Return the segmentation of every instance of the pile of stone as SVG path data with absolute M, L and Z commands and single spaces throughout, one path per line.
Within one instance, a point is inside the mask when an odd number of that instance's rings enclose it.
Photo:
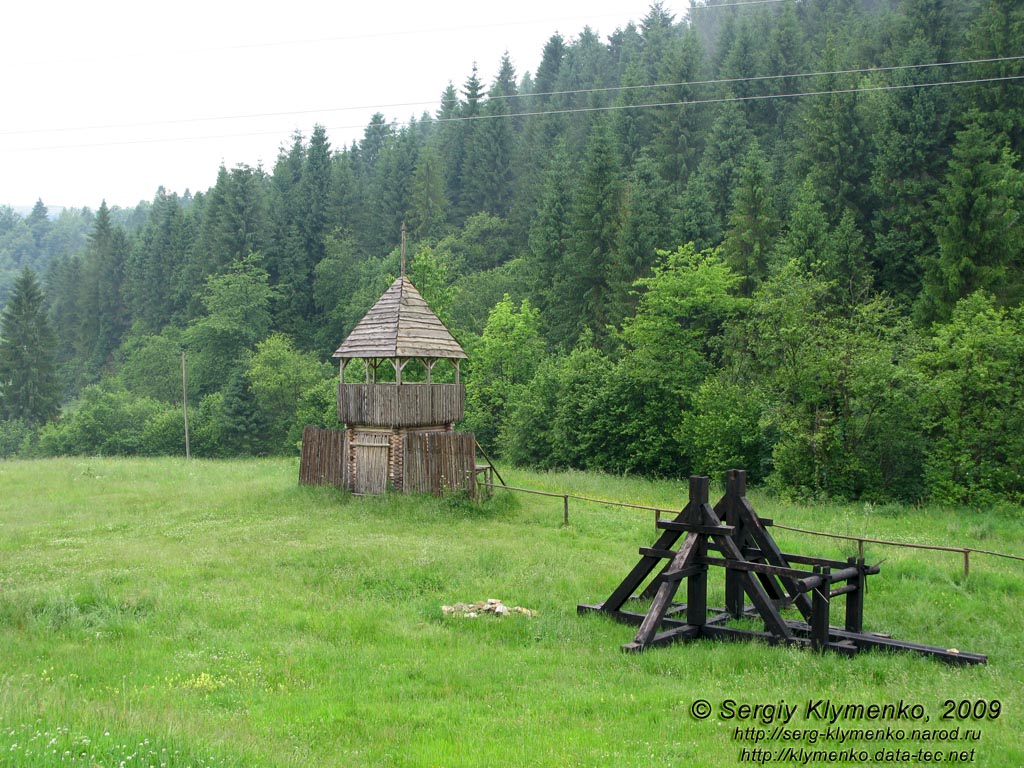
M 474 618 L 483 615 L 505 616 L 511 614 L 518 614 L 532 617 L 537 615 L 537 611 L 519 606 L 508 607 L 500 600 L 491 598 L 487 600 L 469 604 L 460 602 L 453 605 L 442 605 L 442 612 L 446 615 L 467 618 Z

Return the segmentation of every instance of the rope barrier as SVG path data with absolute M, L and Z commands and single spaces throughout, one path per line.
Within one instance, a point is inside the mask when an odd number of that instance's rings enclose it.
M 966 547 L 959 547 L 894 541 L 861 536 L 854 536 L 816 531 L 774 523 L 773 527 L 787 531 L 842 540 L 854 541 L 858 542 L 858 556 L 863 557 L 865 543 L 903 548 L 957 553 L 963 555 L 964 569 L 964 576 L 970 576 L 970 554 L 979 554 L 1024 562 L 1024 556 Z M 654 512 L 656 525 L 662 514 L 678 514 L 678 510 L 670 510 L 662 508 L 607 500 L 569 494 L 487 483 L 480 483 L 489 488 L 495 488 L 554 498 L 563 499 L 563 525 L 569 525 L 569 499 L 579 501 Z

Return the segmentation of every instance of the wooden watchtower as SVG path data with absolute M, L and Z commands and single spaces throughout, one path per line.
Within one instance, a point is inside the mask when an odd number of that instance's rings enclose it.
M 448 491 L 475 491 L 475 435 L 454 432 L 454 424 L 463 417 L 465 391 L 460 379 L 460 363 L 467 355 L 403 272 L 402 276 L 396 279 L 332 355 L 340 360 L 340 379 L 338 389 L 338 418 L 345 425 L 340 483 L 354 493 L 377 494 L 389 490 L 440 493 Z M 345 383 L 346 366 L 357 358 L 365 362 L 366 382 Z M 436 383 L 432 380 L 436 365 L 443 360 L 454 366 L 454 383 Z M 407 381 L 410 363 L 422 369 L 424 381 Z M 378 372 L 387 364 L 393 373 L 393 381 L 378 381 Z

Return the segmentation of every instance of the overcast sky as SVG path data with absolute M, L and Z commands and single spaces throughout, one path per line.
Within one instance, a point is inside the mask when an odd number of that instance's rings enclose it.
M 0 205 L 31 206 L 39 197 L 50 207 L 130 206 L 152 198 L 159 185 L 176 192 L 205 190 L 213 184 L 220 163 L 273 166 L 279 148 L 299 129 L 307 137 L 315 123 L 326 125 L 333 147 L 339 148 L 359 138 L 374 111 L 400 122 L 438 108 L 441 92 L 449 80 L 460 87 L 477 61 L 482 82 L 490 86 L 504 50 L 509 52 L 519 75 L 536 69 L 545 42 L 556 30 L 570 40 L 588 25 L 604 38 L 631 20 L 639 22 L 649 10 L 650 0 L 522 0 L 506 3 L 454 0 L 442 2 L 347 2 L 343 0 L 297 0 L 293 2 L 185 0 L 162 4 L 120 0 L 95 4 L 72 0 L 7 4 L 0 19 Z M 689 6 L 685 0 L 662 3 L 678 20 Z

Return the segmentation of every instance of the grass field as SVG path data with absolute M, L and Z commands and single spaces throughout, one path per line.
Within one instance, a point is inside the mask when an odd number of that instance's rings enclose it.
M 501 492 L 481 506 L 454 499 L 390 497 L 359 499 L 297 485 L 297 461 L 191 462 L 172 460 L 71 459 L 0 463 L 0 766 L 739 766 L 789 746 L 811 750 L 863 749 L 869 755 L 809 753 L 771 764 L 846 765 L 928 763 L 927 751 L 942 752 L 938 765 L 1024 766 L 1024 563 L 974 556 L 966 580 L 958 555 L 867 547 L 869 562 L 887 558 L 867 595 L 866 628 L 903 639 L 989 654 L 987 666 L 956 668 L 912 655 L 864 653 L 852 659 L 752 644 L 692 643 L 630 656 L 619 651 L 634 631 L 600 616 L 576 616 L 576 603 L 602 601 L 655 538 L 651 514 L 574 501 L 569 527 L 563 526 L 561 500 Z M 796 527 L 1024 554 L 1024 513 L 1010 508 L 993 513 L 933 508 L 795 505 L 750 492 L 760 514 Z M 672 508 L 685 504 L 685 484 L 566 474 L 505 473 L 509 484 Z M 849 711 L 834 723 L 844 728 L 905 728 L 904 739 L 831 741 L 805 706 L 822 698 L 837 704 L 918 704 L 929 721 L 856 719 Z M 781 721 L 739 720 L 738 704 L 780 704 L 799 707 L 787 727 L 805 730 L 795 742 L 737 740 L 736 727 L 774 728 Z M 489 598 L 538 611 L 536 616 L 446 617 L 440 606 Z M 785 550 L 832 557 L 854 555 L 856 547 L 779 530 L 775 535 Z M 711 703 L 712 716 L 699 721 L 690 712 L 698 698 Z

